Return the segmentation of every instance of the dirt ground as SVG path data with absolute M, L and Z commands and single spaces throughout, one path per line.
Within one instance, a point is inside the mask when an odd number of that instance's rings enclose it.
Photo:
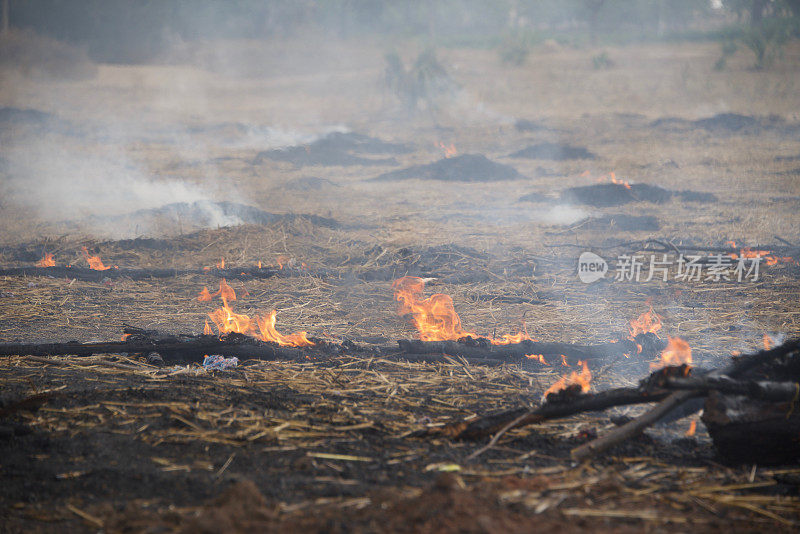
M 451 294 L 465 327 L 490 336 L 516 332 L 523 326 L 538 340 L 589 343 L 607 341 L 627 332 L 629 321 L 652 306 L 663 318 L 663 333 L 689 341 L 697 366 L 720 366 L 732 352 L 758 349 L 764 335 L 800 335 L 800 268 L 795 261 L 764 267 L 758 281 L 606 281 L 583 285 L 576 276 L 577 257 L 585 249 L 612 257 L 631 249 L 617 244 L 649 238 L 707 247 L 800 244 L 800 47 L 788 47 L 781 62 L 764 72 L 749 69 L 752 59 L 740 51 L 723 71 L 714 71 L 718 43 L 654 44 L 605 49 L 614 66 L 596 70 L 591 57 L 599 52 L 540 45 L 523 68 L 502 65 L 495 51 L 454 49 L 438 51 L 459 89 L 430 110 L 409 117 L 381 84 L 385 45 L 288 42 L 279 45 L 227 44 L 228 62 L 205 61 L 199 52 L 193 63 L 138 66 L 99 65 L 96 77 L 83 80 L 31 79 L 16 71 L 0 76 L 0 106 L 53 114 L 44 121 L 7 119 L 0 131 L 0 175 L 3 179 L 0 267 L 29 266 L 50 251 L 59 265 L 82 265 L 84 244 L 111 266 L 198 269 L 224 260 L 230 266 L 274 265 L 292 259 L 291 275 L 233 282 L 237 311 L 250 314 L 278 309 L 278 330 L 376 344 L 415 337 L 414 329 L 396 311 L 391 281 L 408 273 L 431 277 L 426 291 Z M 1 406 L 39 392 L 48 398 L 38 409 L 22 410 L 0 419 L 0 531 L 108 531 L 511 532 L 581 530 L 593 531 L 796 530 L 800 519 L 798 466 L 724 465 L 701 424 L 695 437 L 683 437 L 690 419 L 661 426 L 591 462 L 574 464 L 569 450 L 614 427 L 610 416 L 638 414 L 637 407 L 584 415 L 512 431 L 490 449 L 473 457 L 486 443 L 409 437 L 415 430 L 494 411 L 539 403 L 544 390 L 564 373 L 559 367 L 465 365 L 457 360 L 413 363 L 348 354 L 318 363 L 244 361 L 236 370 L 208 372 L 198 365 L 158 368 L 133 355 L 53 358 L 0 357 Z M 124 323 L 172 333 L 200 333 L 214 304 L 195 299 L 203 286 L 216 287 L 220 281 L 208 273 L 164 279 L 87 281 L 41 277 L 0 276 L 0 342 L 118 340 Z M 306 146 L 317 135 L 339 128 L 411 147 L 381 165 L 303 166 L 256 157 L 288 138 Z M 48 206 L 69 205 L 56 216 L 40 208 L 37 175 L 21 186 L 12 177 L 16 164 L 73 180 L 83 169 L 57 164 L 66 152 L 97 161 L 120 156 L 120 171 L 146 175 L 162 197 L 134 202 L 124 180 L 91 181 L 88 199 L 58 198 L 42 201 Z M 244 203 L 271 213 L 316 215 L 337 221 L 331 227 L 304 220 L 199 229 L 182 220 L 143 214 L 112 220 L 107 217 L 178 201 L 186 188 L 213 192 L 213 200 Z M 618 207 L 558 206 L 557 197 L 567 187 L 590 185 L 609 173 L 629 182 L 715 194 L 716 202 L 635 202 Z M 459 154 L 480 154 L 518 170 L 523 179 L 469 183 L 425 180 L 369 181 L 382 173 L 439 160 L 451 143 Z M 647 362 L 609 362 L 593 369 L 593 389 L 634 384 L 647 373 Z M 508 158 L 509 153 L 544 141 L 586 147 L 595 159 L 563 160 Z M 655 217 L 660 229 L 625 230 L 595 220 L 623 215 Z M 246 68 L 255 53 L 260 60 L 255 73 Z M 151 240 L 131 240 L 146 226 Z M 417 50 L 409 44 L 402 55 L 413 58 Z

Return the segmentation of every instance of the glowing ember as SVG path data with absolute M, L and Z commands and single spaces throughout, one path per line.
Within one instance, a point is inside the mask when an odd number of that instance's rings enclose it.
M 108 270 L 111 268 L 104 265 L 99 256 L 90 256 L 87 247 L 83 246 L 83 252 L 88 263 L 89 263 L 90 269 L 97 270 Z
M 680 338 L 668 337 L 668 345 L 661 353 L 659 361 L 653 362 L 650 365 L 651 370 L 657 370 L 666 367 L 679 366 L 685 364 L 692 365 L 692 352 L 691 348 L 687 342 Z
M 534 341 L 528 334 L 524 325 L 523 326 L 523 331 L 513 335 L 509 334 L 504 334 L 502 339 L 492 339 L 491 343 L 495 345 L 506 345 L 515 343 L 519 343 L 525 340 L 529 340 Z
M 657 332 L 661 330 L 662 326 L 661 317 L 653 311 L 653 306 L 648 302 L 649 310 L 643 313 L 636 319 L 630 321 L 629 334 L 631 339 L 635 338 L 638 334 L 649 333 L 657 334 Z
M 131 334 L 125 333 L 121 335 L 121 341 L 123 341 L 123 342 L 127 340 L 127 338 L 131 336 Z
M 787 263 L 791 263 L 795 261 L 792 257 L 780 257 L 773 255 L 771 251 L 767 250 L 753 250 L 747 246 L 740 249 L 738 254 L 734 253 L 730 253 L 729 256 L 733 259 L 739 259 L 740 257 L 744 259 L 754 259 L 760 257 L 764 259 L 766 265 L 771 266 L 775 265 L 780 262 Z M 728 241 L 725 243 L 733 248 L 738 248 L 735 241 Z
M 585 361 L 579 361 L 578 364 L 581 368 L 581 372 L 573 371 L 568 375 L 565 375 L 560 379 L 548 388 L 544 394 L 545 399 L 549 394 L 559 392 L 574 384 L 580 385 L 582 393 L 588 392 L 590 388 L 590 384 L 592 376 Z
M 45 253 L 44 257 L 35 264 L 36 267 L 50 267 L 55 266 L 55 262 L 53 258 L 53 253 Z
M 763 334 L 763 344 L 764 350 L 768 350 L 772 348 L 773 342 L 772 344 L 772 339 L 767 334 Z
M 691 437 L 695 435 L 696 431 L 697 421 L 695 420 L 691 420 L 690 425 L 685 434 L 685 437 Z
M 444 153 L 445 158 L 452 158 L 458 154 L 457 150 L 453 143 L 448 144 L 450 145 L 446 145 L 440 141 L 436 143 L 438 146 Z
M 263 341 L 273 342 L 283 346 L 311 346 L 315 345 L 307 337 L 307 333 L 303 331 L 284 336 L 275 329 L 276 316 L 277 312 L 273 310 L 265 317 L 255 316 L 251 319 L 248 315 L 235 313 L 230 307 L 227 299 L 223 293 L 222 298 L 223 306 L 209 313 L 209 317 L 216 327 L 220 336 L 230 333 L 239 333 L 251 336 Z M 207 322 L 203 333 L 213 333 Z
M 198 301 L 211 301 L 214 297 L 218 296 L 229 301 L 236 301 L 236 295 L 234 289 L 228 285 L 224 277 L 220 282 L 219 290 L 213 293 L 213 294 L 209 292 L 208 288 L 204 286 L 197 298 Z
M 467 331 L 462 327 L 460 318 L 455 311 L 452 299 L 449 295 L 439 293 L 431 295 L 427 300 L 422 298 L 425 282 L 422 278 L 407 276 L 395 281 L 392 286 L 394 291 L 394 298 L 401 304 L 398 313 L 402 315 L 411 314 L 413 322 L 419 333 L 421 341 L 454 341 L 467 336 L 475 338 L 481 337 L 476 333 Z M 497 345 L 506 345 L 512 343 L 517 343 L 530 338 L 525 331 L 514 335 L 505 334 L 502 339 L 490 339 L 491 343 Z

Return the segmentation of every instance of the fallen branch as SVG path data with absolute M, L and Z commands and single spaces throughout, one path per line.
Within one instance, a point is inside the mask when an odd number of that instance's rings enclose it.
M 727 376 L 704 377 L 668 378 L 663 385 L 666 389 L 687 390 L 698 390 L 706 393 L 712 390 L 729 395 L 740 395 L 755 399 L 777 402 L 784 401 L 790 401 L 798 397 L 800 390 L 800 383 L 794 382 L 754 381 L 735 380 Z
M 306 351 L 292 347 L 280 347 L 272 344 L 246 339 L 238 341 L 217 338 L 216 336 L 198 336 L 183 340 L 175 338 L 160 340 L 126 341 L 90 343 L 58 343 L 26 344 L 0 343 L 0 356 L 24 355 L 45 356 L 65 355 L 86 356 L 97 354 L 141 353 L 146 354 L 156 352 L 161 355 L 164 361 L 201 361 L 205 354 L 222 354 L 229 357 L 233 356 L 243 359 L 282 360 L 306 360 Z
M 476 439 L 497 433 L 509 424 L 515 423 L 506 430 L 541 422 L 546 420 L 564 417 L 584 412 L 601 411 L 611 407 L 656 402 L 665 398 L 670 393 L 665 391 L 642 391 L 638 388 L 617 388 L 593 394 L 580 395 L 569 401 L 547 403 L 535 409 L 521 408 L 507 411 L 469 421 L 463 421 L 442 427 L 428 429 L 414 434 L 415 438 L 430 435 L 441 435 L 454 439 Z
M 639 417 L 605 435 L 572 450 L 571 455 L 574 459 L 580 461 L 590 458 L 603 451 L 641 433 L 668 413 L 693 397 L 706 395 L 702 389 L 691 389 L 672 393 L 658 405 Z M 753 354 L 739 357 L 732 363 L 722 369 L 712 371 L 706 376 L 713 379 L 725 375 L 732 377 L 740 375 L 753 368 L 796 351 L 800 346 L 800 339 L 794 339 L 778 347 Z

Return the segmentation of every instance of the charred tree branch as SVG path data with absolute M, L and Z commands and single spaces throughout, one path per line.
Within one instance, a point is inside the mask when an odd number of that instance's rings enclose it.
M 672 393 L 659 404 L 638 418 L 590 442 L 572 450 L 571 454 L 574 459 L 581 461 L 594 456 L 628 439 L 639 435 L 646 429 L 672 410 L 678 407 L 693 397 L 704 396 L 705 392 L 701 389 L 691 389 Z M 722 369 L 712 371 L 708 374 L 708 378 L 718 378 L 726 375 L 732 377 L 740 375 L 753 368 L 789 354 L 796 351 L 800 348 L 800 339 L 794 339 L 776 348 L 737 358 L 734 362 Z
M 697 390 L 707 392 L 713 390 L 730 395 L 739 395 L 761 400 L 778 402 L 783 401 L 790 401 L 800 396 L 800 383 L 794 382 L 752 381 L 742 381 L 733 379 L 727 376 L 705 377 L 668 378 L 663 385 L 666 389 L 687 390 Z

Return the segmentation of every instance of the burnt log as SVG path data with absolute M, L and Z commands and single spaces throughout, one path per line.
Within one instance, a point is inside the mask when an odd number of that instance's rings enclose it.
M 398 340 L 400 351 L 411 354 L 440 354 L 468 358 L 493 359 L 516 363 L 526 360 L 527 355 L 543 355 L 549 363 L 558 363 L 561 355 L 565 356 L 569 364 L 573 365 L 580 361 L 602 360 L 636 354 L 641 350 L 641 355 L 645 358 L 655 356 L 666 347 L 666 342 L 651 334 L 638 335 L 636 340 L 622 339 L 616 342 L 610 342 L 593 345 L 582 345 L 566 343 L 539 342 L 530 340 L 504 345 L 494 345 L 485 338 L 467 338 L 457 341 L 438 341 Z
M 630 438 L 640 435 L 645 429 L 658 421 L 670 412 L 695 397 L 705 395 L 702 389 L 690 389 L 673 392 L 657 405 L 637 418 L 614 430 L 605 435 L 572 450 L 571 454 L 574 459 L 580 461 L 590 458 Z M 778 347 L 753 354 L 737 357 L 725 368 L 714 370 L 707 374 L 709 378 L 717 378 L 723 376 L 738 377 L 765 365 L 771 364 L 797 351 L 800 347 L 800 338 L 791 340 Z
M 172 337 L 161 339 L 140 339 L 111 342 L 81 343 L 77 342 L 32 344 L 0 343 L 0 356 L 24 355 L 43 356 L 69 355 L 86 356 L 97 354 L 131 353 L 136 354 L 149 354 L 155 352 L 159 354 L 165 362 L 190 361 L 201 361 L 206 354 L 218 354 L 246 359 L 306 361 L 307 351 L 293 347 L 283 347 L 270 343 L 262 342 L 239 335 L 230 335 L 221 339 L 212 335 L 205 335 L 182 338 Z
M 702 419 L 713 441 L 715 448 L 722 459 L 728 463 L 753 463 L 761 465 L 776 465 L 797 462 L 800 458 L 800 410 L 798 404 L 797 389 L 795 389 L 795 397 L 779 402 L 772 402 L 754 399 L 748 396 L 728 395 L 713 390 L 706 399 Z
M 726 376 L 717 377 L 700 377 L 670 378 L 665 381 L 663 386 L 668 389 L 694 389 L 706 392 L 713 391 L 728 395 L 733 395 L 755 399 L 775 402 L 790 401 L 797 398 L 800 393 L 800 383 L 792 382 L 757 381 L 753 380 L 736 380 Z

